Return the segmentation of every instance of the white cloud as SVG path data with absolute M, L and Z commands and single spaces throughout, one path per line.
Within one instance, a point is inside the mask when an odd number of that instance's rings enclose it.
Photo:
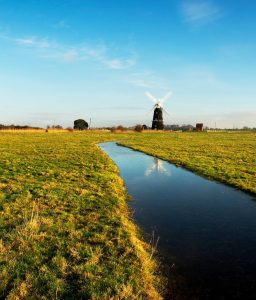
M 208 23 L 216 20 L 220 18 L 223 14 L 220 8 L 213 1 L 207 0 L 191 0 L 193 1 L 188 1 L 184 2 L 182 6 L 182 10 L 185 21 L 192 24 L 197 25 Z
M 16 39 L 16 42 L 21 45 L 29 46 L 33 46 L 35 43 L 33 38 L 23 38 L 19 39 Z
M 107 68 L 112 69 L 118 70 L 122 69 L 126 69 L 136 64 L 136 59 L 135 58 L 125 59 L 121 59 L 117 58 L 113 59 L 106 59 L 105 58 L 101 59 L 102 62 Z
M 13 40 L 18 44 L 18 45 L 35 48 L 41 49 L 48 48 L 52 48 L 57 46 L 52 43 L 51 44 L 47 38 L 44 38 L 30 37 L 26 37 L 24 38 L 17 38 Z
M 76 50 L 78 49 L 72 49 L 72 48 L 68 50 L 60 55 L 61 59 L 62 59 L 67 62 L 70 62 L 80 60 L 80 56 L 78 51 Z
M 122 49 L 117 50 L 107 46 L 105 43 L 101 43 L 93 45 L 89 45 L 85 43 L 73 45 L 63 44 L 52 41 L 47 38 L 42 38 L 34 36 L 30 37 L 10 38 L 4 38 L 10 41 L 21 47 L 24 47 L 28 49 L 41 57 L 49 59 L 53 59 L 62 62 L 70 62 L 85 61 L 89 60 L 97 62 L 107 69 L 118 70 L 127 69 L 135 65 L 137 60 L 137 54 L 133 51 L 129 51 Z M 4 39 L 3 35 L 1 38 Z

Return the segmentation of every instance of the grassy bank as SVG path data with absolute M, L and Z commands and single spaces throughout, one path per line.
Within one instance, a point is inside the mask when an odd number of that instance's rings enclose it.
M 1 155 L 0 160 L 0 298 L 15 299 L 161 299 L 157 291 L 159 280 L 155 274 L 156 265 L 150 256 L 150 247 L 141 240 L 138 230 L 132 221 L 126 204 L 127 197 L 125 189 L 116 167 L 113 163 L 94 143 L 101 141 L 112 140 L 117 136 L 107 133 L 1 133 L 0 138 Z M 120 135 L 119 139 L 127 139 L 128 135 Z
M 165 132 L 145 133 L 133 135 L 129 140 L 121 142 L 121 144 L 146 153 L 166 160 L 178 165 L 186 168 L 210 178 L 223 182 L 248 192 L 256 194 L 256 132 L 215 132 L 185 133 Z

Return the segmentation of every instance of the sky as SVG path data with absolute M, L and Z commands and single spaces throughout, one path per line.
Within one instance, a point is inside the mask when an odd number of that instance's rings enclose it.
M 159 99 L 171 90 L 173 96 L 165 102 L 165 108 L 169 114 L 164 115 L 164 124 L 195 124 L 202 121 L 208 127 L 237 128 L 245 126 L 256 127 L 256 0 L 250 0 L 10 0 L 0 0 L 0 124 L 8 125 L 13 124 L 38 126 L 57 125 L 72 127 L 75 119 L 81 118 L 91 122 L 91 127 L 144 124 L 151 125 L 153 103 L 144 95 L 147 91 Z

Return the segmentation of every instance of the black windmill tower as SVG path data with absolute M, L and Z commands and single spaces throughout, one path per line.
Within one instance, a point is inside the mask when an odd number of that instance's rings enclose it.
M 153 96 L 148 92 L 145 92 L 146 96 L 154 102 L 153 111 L 154 109 L 152 124 L 152 129 L 155 130 L 163 130 L 164 128 L 163 117 L 163 113 L 164 111 L 167 115 L 168 114 L 166 110 L 163 107 L 163 103 L 170 97 L 172 93 L 170 92 L 169 92 L 163 97 L 159 99 L 158 99 Z

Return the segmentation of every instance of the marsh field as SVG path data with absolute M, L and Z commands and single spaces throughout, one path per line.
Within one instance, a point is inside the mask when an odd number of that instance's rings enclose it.
M 178 133 L 172 132 L 116 133 L 93 131 L 81 132 L 0 132 L 0 298 L 15 299 L 161 299 L 165 292 L 166 280 L 161 274 L 161 266 L 154 254 L 154 246 L 144 242 L 142 232 L 134 223 L 132 215 L 127 205 L 129 198 L 118 169 L 110 158 L 96 145 L 101 142 L 115 141 L 123 145 L 166 160 L 211 179 L 219 181 L 256 195 L 256 134 L 251 132 L 226 132 Z

